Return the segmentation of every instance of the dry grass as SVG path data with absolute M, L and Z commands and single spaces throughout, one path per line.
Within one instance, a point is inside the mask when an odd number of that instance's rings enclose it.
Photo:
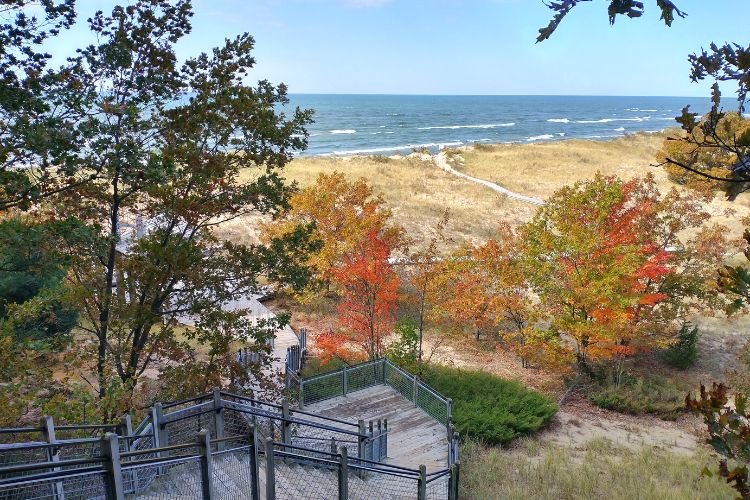
M 637 498 L 642 500 L 691 499 L 733 499 L 733 490 L 716 478 L 700 477 L 703 467 L 715 468 L 718 461 L 703 449 L 691 455 L 680 455 L 645 446 L 636 450 L 620 446 L 604 438 L 591 440 L 578 450 L 572 450 L 545 443 L 535 438 L 529 438 L 521 441 L 510 451 L 494 447 L 485 447 L 470 441 L 462 447 L 461 480 L 462 497 L 473 499 L 552 499 L 607 498 L 612 500 Z
M 418 242 L 429 238 L 446 208 L 450 210 L 451 218 L 448 229 L 456 245 L 466 242 L 481 242 L 490 236 L 499 222 L 503 220 L 520 223 L 528 219 L 533 213 L 533 207 L 501 196 L 483 187 L 459 179 L 439 169 L 426 157 L 308 157 L 296 159 L 284 168 L 284 175 L 288 180 L 297 182 L 300 187 L 310 186 L 320 173 L 342 172 L 352 179 L 364 177 L 373 185 L 375 192 L 381 193 L 393 212 L 395 222 L 405 227 L 409 236 Z M 228 237 L 239 236 L 252 237 L 252 228 L 247 220 L 234 222 L 224 233 Z
M 616 175 L 624 179 L 646 175 L 649 171 L 668 184 L 666 174 L 661 169 L 651 167 L 664 139 L 663 134 L 634 134 L 609 141 L 571 140 L 529 144 L 503 144 L 463 150 L 464 166 L 460 169 L 470 175 L 493 181 L 513 191 L 532 196 L 546 198 L 562 186 L 583 179 L 591 178 L 599 171 L 606 175 Z
M 610 141 L 570 140 L 530 144 L 482 145 L 478 147 L 464 149 L 453 155 L 453 165 L 467 174 L 492 181 L 518 193 L 545 199 L 562 186 L 581 180 L 592 178 L 597 172 L 626 179 L 653 174 L 663 193 L 674 185 L 668 178 L 665 169 L 652 166 L 666 136 L 662 133 L 655 134 L 637 133 Z M 741 236 L 743 228 L 739 218 L 750 215 L 750 195 L 746 194 L 734 202 L 728 202 L 719 194 L 708 207 L 714 221 L 728 226 L 733 237 Z
M 296 159 L 286 166 L 283 176 L 303 187 L 313 184 L 319 173 L 341 171 L 352 179 L 364 177 L 372 184 L 376 192 L 382 193 L 397 222 L 405 227 L 408 233 L 418 243 L 428 239 L 446 207 L 450 210 L 452 219 L 447 230 L 453 239 L 452 247 L 469 242 L 481 242 L 491 235 L 501 220 L 516 226 L 530 219 L 535 211 L 535 207 L 503 196 L 487 188 L 451 175 L 437 168 L 427 155 L 412 155 L 408 157 L 357 156 L 353 157 L 305 157 Z M 450 162 L 457 168 L 473 176 L 490 180 L 519 193 L 545 198 L 564 185 L 594 176 L 597 171 L 625 179 L 652 173 L 663 191 L 673 186 L 663 169 L 650 167 L 664 139 L 664 134 L 630 134 L 611 141 L 571 140 L 531 144 L 480 145 L 476 147 L 449 151 Z M 732 236 L 740 237 L 742 231 L 741 216 L 750 215 L 750 195 L 745 195 L 732 204 L 718 196 L 709 208 L 715 220 L 730 227 Z M 220 237 L 247 243 L 257 241 L 260 218 L 245 217 L 223 225 L 218 232 Z M 252 172 L 242 173 L 249 178 Z

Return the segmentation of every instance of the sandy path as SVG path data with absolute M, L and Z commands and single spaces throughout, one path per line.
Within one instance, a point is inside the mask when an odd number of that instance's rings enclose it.
M 520 194 L 509 190 L 497 184 L 486 180 L 473 177 L 456 170 L 448 163 L 447 158 L 444 152 L 441 152 L 436 155 L 432 156 L 433 162 L 440 168 L 454 175 L 485 186 L 499 193 L 514 199 L 535 205 L 544 205 L 544 201 L 540 199 Z

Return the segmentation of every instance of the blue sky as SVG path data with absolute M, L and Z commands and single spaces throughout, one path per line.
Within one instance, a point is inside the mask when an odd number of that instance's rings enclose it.
M 605 0 L 596 0 L 578 6 L 549 41 L 534 44 L 537 29 L 548 22 L 550 13 L 540 0 L 194 0 L 193 32 L 181 42 L 177 51 L 182 58 L 209 49 L 227 37 L 246 31 L 255 36 L 257 65 L 253 77 L 287 84 L 291 93 L 472 94 L 651 95 L 707 96 L 708 84 L 690 83 L 687 55 L 712 42 L 736 41 L 747 45 L 748 0 L 677 0 L 677 4 L 690 15 L 685 19 L 677 19 L 671 29 L 660 23 L 655 0 L 645 0 L 647 11 L 642 19 L 619 18 L 615 27 L 608 26 Z M 91 40 L 83 22 L 56 42 L 56 54 L 61 54 Z M 97 9 L 106 9 L 116 2 L 108 0 L 78 0 L 82 21 Z M 728 86 L 724 94 L 734 91 Z

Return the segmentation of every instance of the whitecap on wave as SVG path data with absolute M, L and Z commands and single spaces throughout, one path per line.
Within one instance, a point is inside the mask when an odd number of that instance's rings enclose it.
M 331 130 L 330 133 L 334 135 L 347 134 L 355 134 L 357 130 L 351 129 L 338 129 L 334 130 Z
M 570 120 L 567 118 L 550 118 L 552 119 L 548 119 L 547 122 L 556 123 L 570 123 Z
M 417 130 L 449 129 L 488 129 L 500 127 L 510 127 L 515 126 L 515 122 L 509 122 L 507 123 L 492 124 L 472 125 L 458 125 L 438 126 L 418 127 Z
M 544 135 L 533 136 L 527 137 L 525 141 L 530 142 L 541 140 L 546 140 L 553 139 L 555 136 L 551 134 L 542 134 Z
M 460 141 L 453 141 L 455 142 L 436 143 L 414 144 L 375 148 L 352 150 L 347 150 L 333 151 L 332 155 L 345 155 L 368 154 L 390 152 L 394 152 L 403 150 L 436 147 L 441 148 L 445 147 L 460 146 L 464 143 Z

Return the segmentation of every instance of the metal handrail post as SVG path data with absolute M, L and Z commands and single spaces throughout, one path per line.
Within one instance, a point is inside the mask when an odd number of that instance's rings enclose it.
M 107 500 L 124 500 L 124 487 L 123 485 L 118 435 L 108 432 L 101 438 L 101 455 L 105 458 L 104 467 L 104 478 L 106 493 Z
M 43 416 L 40 422 L 40 428 L 46 442 L 50 444 L 54 444 L 57 442 L 55 428 L 53 418 L 50 416 Z M 53 484 L 53 497 L 57 500 L 64 500 L 65 498 L 63 481 L 58 481 Z M 60 462 L 60 449 L 51 447 L 46 450 L 48 462 Z M 62 470 L 62 469 L 56 467 L 52 470 L 57 471 Z
M 219 387 L 213 389 L 214 426 L 217 439 L 222 439 L 224 436 L 224 407 Z M 225 443 L 220 441 L 217 445 L 217 451 L 223 451 L 225 448 Z
M 203 429 L 199 432 L 197 440 L 200 447 L 201 459 L 200 457 L 202 496 L 203 500 L 210 500 L 214 497 L 213 492 L 213 487 L 212 483 L 213 479 L 211 447 L 210 440 L 210 433 L 207 429 Z
M 266 473 L 266 500 L 276 500 L 275 489 L 275 471 L 274 446 L 272 438 L 266 438 L 265 445 Z
M 345 447 L 341 447 L 339 451 L 338 484 L 338 496 L 339 500 L 348 500 L 349 497 L 348 492 L 348 463 L 347 450 Z

